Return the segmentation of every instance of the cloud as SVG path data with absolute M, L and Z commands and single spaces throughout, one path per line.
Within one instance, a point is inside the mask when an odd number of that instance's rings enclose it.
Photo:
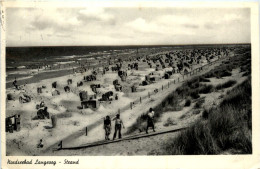
M 250 42 L 250 10 L 245 8 L 219 9 L 215 8 L 202 8 L 204 9 L 196 8 L 189 9 L 185 8 L 146 8 L 142 10 L 134 8 L 89 8 L 7 8 L 7 32 L 6 37 L 8 46 L 55 45 L 124 45 L 156 44 L 213 43 L 246 43 Z
M 187 17 L 189 16 L 181 15 L 176 15 L 170 14 L 172 15 L 165 15 L 159 16 L 156 18 L 155 19 L 157 23 L 165 25 L 173 25 L 171 24 L 177 25 L 184 24 L 188 23 L 192 21 L 191 18 Z
M 75 16 L 68 16 L 63 12 L 60 13 L 56 11 L 58 10 L 53 9 L 49 9 L 49 10 L 43 12 L 37 12 L 35 16 L 32 21 L 28 24 L 28 29 L 32 29 L 32 31 L 39 31 L 48 30 L 53 32 L 57 32 L 72 31 L 78 26 L 80 26 L 81 23 L 80 22 Z
M 183 27 L 188 28 L 196 29 L 199 28 L 199 25 L 193 24 L 182 24 Z
M 145 19 L 141 18 L 138 18 L 134 20 L 127 23 L 126 22 L 126 26 L 133 30 L 138 31 L 144 33 L 160 33 L 161 28 L 160 27 L 160 26 L 156 24 L 151 22 L 149 24 Z
M 114 16 L 108 13 L 107 14 L 103 8 L 87 8 L 85 9 L 79 10 L 78 15 L 79 13 L 78 19 L 84 21 L 84 22 L 88 22 L 90 20 L 94 21 L 93 20 L 101 22 L 106 22 L 110 21 L 114 19 Z

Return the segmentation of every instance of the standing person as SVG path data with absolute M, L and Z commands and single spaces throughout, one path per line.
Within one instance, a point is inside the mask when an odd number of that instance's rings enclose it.
M 13 84 L 17 90 L 18 88 L 16 77 L 15 78 L 14 82 L 13 80 Z
M 154 124 L 154 112 L 152 108 L 150 108 L 148 113 L 147 116 L 147 125 L 146 132 L 148 135 L 148 128 L 151 127 L 152 127 L 152 128 L 155 133 Z
M 120 116 L 118 113 L 115 118 L 112 120 L 115 120 L 115 132 L 113 137 L 113 141 L 116 137 L 117 133 L 118 130 L 119 134 L 119 139 L 123 137 L 121 135 L 121 131 L 122 125 L 124 129 L 125 128 L 121 119 L 120 120 Z
M 104 122 L 105 136 L 105 140 L 110 140 L 109 137 L 109 136 L 111 132 L 111 120 L 109 116 L 106 116 L 105 120 L 104 118 Z

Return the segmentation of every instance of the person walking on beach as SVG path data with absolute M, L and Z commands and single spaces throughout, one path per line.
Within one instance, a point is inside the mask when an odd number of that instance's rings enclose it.
M 111 120 L 109 116 L 105 116 L 107 117 L 104 119 L 104 124 L 105 136 L 105 140 L 110 140 L 109 137 L 109 136 L 111 132 Z
M 117 114 L 115 118 L 112 120 L 115 120 L 115 132 L 113 137 L 113 141 L 116 137 L 117 133 L 118 130 L 119 134 L 119 139 L 123 137 L 121 135 L 121 131 L 122 125 L 124 129 L 125 128 L 121 119 L 120 118 L 120 114 Z
M 148 135 L 148 131 L 149 127 L 153 127 L 152 128 L 155 133 L 154 124 L 154 112 L 152 108 L 150 108 L 148 113 L 147 116 L 147 125 L 146 132 Z
M 15 76 L 15 81 L 14 79 L 13 83 L 14 86 L 17 90 L 18 88 L 16 77 Z

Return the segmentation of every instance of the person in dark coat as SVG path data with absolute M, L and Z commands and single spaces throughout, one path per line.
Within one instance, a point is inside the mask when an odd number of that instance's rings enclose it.
M 105 116 L 107 117 L 104 119 L 104 124 L 105 136 L 105 140 L 110 140 L 109 137 L 109 136 L 111 132 L 111 120 L 109 116 Z
M 18 88 L 16 77 L 14 81 L 13 80 L 13 84 L 17 90 Z

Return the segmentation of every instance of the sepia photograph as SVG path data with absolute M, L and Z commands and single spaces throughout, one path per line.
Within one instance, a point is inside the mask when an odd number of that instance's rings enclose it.
M 225 7 L 212 5 L 208 7 L 202 6 L 143 6 L 139 5 L 119 6 L 115 5 L 77 6 L 10 6 L 5 7 L 1 15 L 5 20 L 4 27 L 5 39 L 4 54 L 1 59 L 4 70 L 0 79 L 4 79 L 2 98 L 2 104 L 5 108 L 2 113 L 2 142 L 4 140 L 4 156 L 9 157 L 7 164 L 16 164 L 20 161 L 10 157 L 49 156 L 149 156 L 202 155 L 253 155 L 253 115 L 252 99 L 253 87 L 252 64 L 255 57 L 252 53 L 252 10 L 250 6 Z M 64 163 L 76 164 L 80 161 L 67 159 Z M 50 161 L 38 162 L 42 164 L 54 164 Z

